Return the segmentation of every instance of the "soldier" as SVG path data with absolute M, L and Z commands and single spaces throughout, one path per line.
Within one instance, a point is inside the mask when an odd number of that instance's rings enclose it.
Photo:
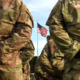
M 22 59 L 23 69 L 22 67 L 23 71 L 24 75 L 23 73 L 24 80 L 30 80 L 30 64 L 29 63 L 32 58 L 33 58 L 34 54 L 34 46 L 31 40 L 27 43 L 28 44 L 24 46 L 26 47 L 24 47 L 19 51 L 21 51 L 20 54 L 20 58 Z
M 35 75 L 33 80 L 62 80 L 62 73 L 64 66 L 64 56 L 60 51 L 56 45 L 53 39 L 49 36 L 47 38 L 47 43 L 44 48 L 39 58 L 37 59 L 35 69 Z
M 64 70 L 63 80 L 80 80 L 80 0 L 59 0 L 55 7 L 53 9 L 48 19 L 47 24 L 49 26 L 50 34 L 54 40 L 61 51 L 62 53 L 63 51 L 65 61 Z
M 26 45 L 27 45 L 30 40 L 31 34 L 32 33 L 33 21 L 32 17 L 28 9 L 23 3 L 21 0 L 0 0 L 0 80 L 24 80 L 23 77 L 22 66 L 22 62 L 19 56 L 20 53 L 20 49 L 24 47 Z

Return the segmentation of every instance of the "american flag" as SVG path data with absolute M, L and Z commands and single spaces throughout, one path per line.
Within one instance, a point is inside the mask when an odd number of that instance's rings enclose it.
M 48 30 L 44 27 L 42 26 L 38 23 L 37 24 L 37 32 L 39 33 L 44 37 L 46 37 L 47 33 Z

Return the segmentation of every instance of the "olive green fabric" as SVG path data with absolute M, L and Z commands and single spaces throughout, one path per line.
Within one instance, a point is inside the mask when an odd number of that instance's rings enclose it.
M 65 62 L 64 66 L 65 66 L 64 70 L 64 74 L 63 78 L 64 76 L 63 80 L 80 80 L 80 1 L 78 0 L 59 0 L 54 8 L 53 8 L 49 17 L 46 24 L 49 26 L 50 34 L 56 43 L 60 50 L 64 55 Z M 69 72 L 65 72 L 69 70 L 70 70 Z
M 30 64 L 29 63 L 32 58 L 33 58 L 34 54 L 34 46 L 31 40 L 24 46 L 26 47 L 24 47 L 19 51 L 21 51 L 20 54 L 20 58 L 22 59 L 23 69 L 22 67 L 23 71 L 23 74 L 24 80 L 30 80 Z
M 37 60 L 36 62 L 35 69 L 35 76 L 33 80 L 36 80 L 34 79 L 39 80 L 62 80 L 62 72 L 64 68 L 64 57 L 63 53 L 60 52 L 60 51 L 53 40 L 49 35 L 47 39 L 47 44 L 45 45 L 43 50 L 41 54 Z
M 20 56 L 20 57 L 22 60 L 23 65 L 24 67 L 26 63 L 30 63 L 28 62 L 33 58 L 34 54 L 34 46 L 31 40 L 19 51 L 21 51 Z
M 21 0 L 0 0 L 0 79 L 3 80 L 24 80 L 23 78 L 22 65 L 22 61 L 19 57 L 21 47 L 22 48 L 30 41 L 31 33 L 32 35 L 33 20 L 31 15 L 28 9 L 23 3 Z
M 25 66 L 24 68 L 23 66 L 23 76 L 24 80 L 30 80 L 30 64 L 28 62 Z
M 71 60 L 76 54 L 80 49 L 80 42 L 79 44 L 80 40 L 80 32 L 79 28 L 80 22 L 80 16 L 79 12 L 80 14 L 80 8 L 79 10 L 80 6 L 79 2 L 80 2 L 79 0 L 78 2 L 75 0 L 61 0 L 63 1 L 58 1 L 58 2 L 54 8 L 53 9 L 51 13 L 47 22 L 47 25 L 49 25 L 50 31 L 51 36 L 52 36 L 55 41 L 57 45 L 60 49 L 66 56 L 65 57 Z

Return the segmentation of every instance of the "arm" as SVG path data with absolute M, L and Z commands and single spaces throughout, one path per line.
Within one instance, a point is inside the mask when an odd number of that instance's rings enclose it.
M 21 6 L 20 13 L 19 11 L 20 14 L 17 20 L 13 31 L 11 36 L 10 36 L 6 39 L 0 42 L 0 49 L 1 53 L 11 53 L 15 51 L 19 51 L 24 45 L 25 47 L 25 43 L 26 45 L 29 41 L 31 36 L 33 24 L 33 21 L 31 16 L 28 10 L 23 3 Z
M 34 47 L 32 41 L 30 40 L 26 46 L 25 44 L 25 48 L 24 46 L 20 51 L 21 51 L 20 56 L 20 57 L 22 60 L 23 65 L 27 63 L 33 58 L 34 54 Z
M 52 67 L 48 58 L 48 44 L 46 44 L 40 56 L 40 59 L 42 67 L 44 70 L 50 73 L 54 72 L 53 71 Z
M 77 41 L 73 41 L 71 37 L 69 36 L 68 32 L 64 30 L 64 27 L 67 27 L 65 26 L 63 26 L 64 20 L 63 22 L 62 11 L 61 13 L 62 9 L 62 5 L 61 7 L 62 4 L 61 1 L 57 3 L 57 4 L 53 9 L 47 22 L 47 26 L 48 25 L 50 30 L 50 34 L 53 38 L 55 41 L 57 45 L 64 54 L 65 57 L 70 60 L 74 57 L 79 50 L 80 49 L 79 46 L 80 45 Z

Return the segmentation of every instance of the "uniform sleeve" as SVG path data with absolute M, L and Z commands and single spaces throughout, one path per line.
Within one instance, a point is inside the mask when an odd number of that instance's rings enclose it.
M 23 65 L 25 65 L 27 63 L 33 58 L 34 54 L 34 47 L 32 41 L 30 40 L 26 46 L 25 44 L 25 48 L 24 46 L 20 51 L 21 51 L 20 56 L 20 57 L 22 60 Z
M 51 73 L 53 73 L 53 71 L 52 67 L 48 58 L 48 44 L 46 44 L 40 56 L 41 64 L 43 69 L 48 72 Z
M 50 34 L 55 41 L 57 45 L 64 54 L 67 59 L 71 60 L 76 54 L 79 50 L 80 49 L 79 47 L 80 43 L 79 45 L 77 41 L 73 41 L 71 37 L 69 35 L 64 29 L 65 26 L 63 26 L 64 21 L 63 20 L 62 11 L 61 13 L 62 9 L 62 5 L 61 7 L 62 4 L 60 0 L 53 9 L 51 13 L 47 22 L 48 27 L 49 25 Z
M 30 13 L 24 4 L 22 4 L 21 7 L 19 16 L 17 20 L 14 28 L 11 36 L 10 36 L 6 39 L 0 42 L 0 49 L 1 53 L 9 53 L 20 50 L 20 49 L 26 45 L 30 40 L 32 32 L 33 22 L 33 20 Z
M 38 59 L 37 57 L 36 63 L 34 68 L 35 74 L 34 76 L 37 78 L 42 78 L 40 77 L 44 78 L 42 77 L 47 78 L 48 75 L 46 71 L 44 71 L 43 67 L 42 69 L 43 65 L 42 67 L 41 62 L 40 56 Z

